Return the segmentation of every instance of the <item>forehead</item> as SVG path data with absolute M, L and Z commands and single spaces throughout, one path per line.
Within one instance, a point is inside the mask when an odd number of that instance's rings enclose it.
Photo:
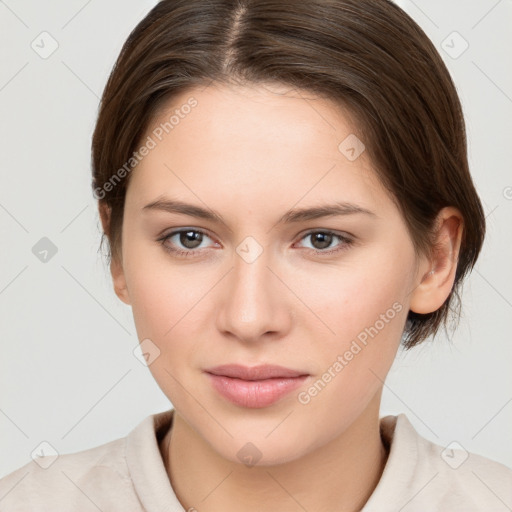
M 358 127 L 348 111 L 332 101 L 309 92 L 278 84 L 262 84 L 246 86 L 232 86 L 215 84 L 205 88 L 191 89 L 170 100 L 152 121 L 143 140 L 153 139 L 154 147 L 135 168 L 129 189 L 138 196 L 141 202 L 165 193 L 175 193 L 177 188 L 188 195 L 199 192 L 211 195 L 213 190 L 219 198 L 224 191 L 227 199 L 234 192 L 245 195 L 247 203 L 278 200 L 289 206 L 307 194 L 314 201 L 316 196 L 335 199 L 359 199 L 362 203 L 381 201 L 383 191 L 365 151 Z
M 303 148 L 328 157 L 339 138 L 349 134 L 354 134 L 359 130 L 346 108 L 326 98 L 320 97 L 308 91 L 291 88 L 281 84 L 266 83 L 242 86 L 217 84 L 204 88 L 196 88 L 175 97 L 161 113 L 155 124 L 164 121 L 194 98 L 197 104 L 182 120 L 186 129 L 195 130 L 199 141 L 202 141 L 200 131 L 204 131 L 210 147 L 216 143 L 229 144 L 231 139 L 234 151 L 236 142 L 243 142 L 245 148 L 263 143 L 270 148 L 282 146 L 283 150 L 290 146 L 297 150 Z M 239 131 L 242 126 L 245 130 Z

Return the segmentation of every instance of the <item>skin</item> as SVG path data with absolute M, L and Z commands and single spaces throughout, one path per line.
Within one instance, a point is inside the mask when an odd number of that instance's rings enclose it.
M 462 231 L 462 216 L 454 207 L 443 208 L 438 217 L 439 250 L 430 258 L 417 256 L 403 218 L 375 174 L 366 151 L 352 162 L 337 149 L 341 141 L 359 130 L 347 112 L 327 100 L 280 85 L 232 86 L 213 84 L 205 89 L 194 89 L 175 98 L 154 125 L 167 121 L 171 113 L 193 96 L 199 104 L 136 166 L 127 190 L 122 237 L 122 260 L 111 262 L 114 289 L 121 300 L 132 306 L 139 341 L 149 337 L 161 353 L 148 367 L 175 409 L 174 423 L 160 445 L 167 473 L 183 508 L 210 512 L 238 510 L 325 511 L 356 511 L 365 504 L 379 480 L 388 455 L 379 435 L 379 409 L 383 383 L 397 351 L 409 309 L 421 313 L 433 312 L 444 303 L 453 285 Z M 311 374 L 302 387 L 269 407 L 250 409 L 231 404 L 212 388 L 203 370 L 224 363 L 277 364 Z M 373 326 L 395 303 L 402 307 L 308 404 L 298 401 L 298 392 L 309 390 L 366 327 Z M 352 202 L 375 213 L 324 217 L 287 225 L 276 221 L 291 208 L 306 208 L 336 201 Z M 216 210 L 227 225 L 182 214 L 141 210 L 146 204 L 165 197 Z M 166 241 L 166 246 L 195 252 L 195 256 L 180 257 L 166 251 L 158 238 L 182 227 L 207 231 L 198 249 L 177 235 Z M 264 252 L 250 264 L 235 251 L 248 235 L 255 239 Z M 261 451 L 261 459 L 252 467 L 245 466 L 236 453 L 249 441 Z M 322 245 L 310 231 L 332 230 L 355 240 L 350 246 L 336 236 Z M 108 231 L 108 210 L 100 209 L 103 225 Z M 341 251 L 326 256 L 314 253 L 343 247 Z

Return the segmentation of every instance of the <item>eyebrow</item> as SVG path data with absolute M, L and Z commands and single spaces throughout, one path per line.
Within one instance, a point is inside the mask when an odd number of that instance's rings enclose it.
M 377 215 L 372 211 L 353 203 L 343 202 L 306 208 L 292 209 L 287 212 L 278 220 L 276 224 L 303 222 L 320 218 L 332 216 L 343 216 L 355 214 L 363 214 L 377 218 Z M 142 207 L 143 212 L 150 211 L 161 211 L 186 215 L 203 219 L 228 226 L 221 215 L 211 209 L 190 204 L 176 200 L 164 199 L 158 199 Z

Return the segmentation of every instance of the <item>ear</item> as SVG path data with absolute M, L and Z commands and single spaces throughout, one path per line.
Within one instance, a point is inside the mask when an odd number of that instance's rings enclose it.
M 453 287 L 457 266 L 463 230 L 463 218 L 459 210 L 453 207 L 445 207 L 439 213 L 436 220 L 437 224 L 433 254 L 430 259 L 424 259 L 419 266 L 418 278 L 419 282 L 411 295 L 410 310 L 420 314 L 426 314 L 438 310 L 444 303 L 448 297 Z
M 114 291 L 120 300 L 128 305 L 131 304 L 126 283 L 122 262 L 115 258 L 113 256 L 110 265 L 110 271 L 113 279 Z M 102 224 L 103 230 L 109 239 L 110 244 L 110 221 L 111 209 L 104 203 L 99 202 L 99 213 Z

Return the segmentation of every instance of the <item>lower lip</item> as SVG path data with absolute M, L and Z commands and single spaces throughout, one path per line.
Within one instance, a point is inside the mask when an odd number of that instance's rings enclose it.
M 251 408 L 260 408 L 268 406 L 276 402 L 286 395 L 302 385 L 308 376 L 303 376 L 291 378 L 274 378 L 262 380 L 248 381 L 240 379 L 207 373 L 211 381 L 214 388 L 224 397 L 231 402 L 242 407 Z

